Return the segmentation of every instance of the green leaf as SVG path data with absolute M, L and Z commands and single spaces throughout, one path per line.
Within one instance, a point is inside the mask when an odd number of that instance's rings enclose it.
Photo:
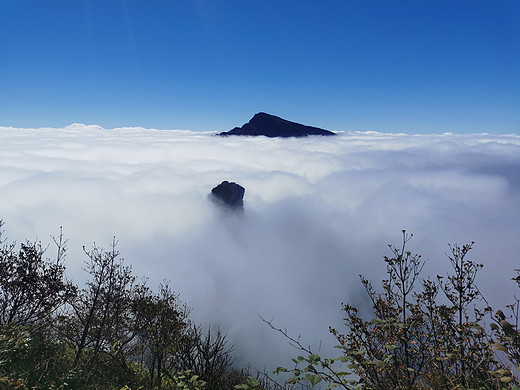
M 506 383 L 510 383 L 515 379 L 512 377 L 501 377 L 500 380 L 501 382 Z
M 310 385 L 314 386 L 320 382 L 322 380 L 320 376 L 316 375 L 308 375 L 307 377 L 306 375 L 306 380 L 307 380 L 312 384 Z
M 495 343 L 491 344 L 492 349 L 502 351 L 507 352 L 507 347 L 502 344 L 498 343 Z
M 294 377 L 289 379 L 285 382 L 288 384 L 294 384 L 299 383 L 297 382 L 301 379 L 298 377 Z
M 320 376 L 316 375 L 313 377 L 313 381 L 311 382 L 313 386 L 314 386 L 322 380 Z

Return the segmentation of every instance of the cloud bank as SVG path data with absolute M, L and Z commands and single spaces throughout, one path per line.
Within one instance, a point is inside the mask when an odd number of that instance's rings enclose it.
M 80 248 L 95 243 L 107 247 L 115 235 L 119 241 L 119 250 L 138 276 L 149 276 L 152 286 L 165 278 L 192 309 L 192 318 L 206 325 L 221 326 L 235 345 L 237 358 L 258 367 L 284 364 L 294 353 L 283 339 L 259 320 L 258 313 L 315 346 L 322 340 L 324 349 L 334 343 L 327 331 L 329 325 L 341 327 L 340 303 L 366 304 L 357 275 L 363 274 L 374 281 L 375 286 L 384 274 L 383 256 L 389 254 L 387 244 L 400 244 L 402 228 L 415 234 L 409 248 L 429 259 L 425 271 L 431 275 L 447 272 L 446 244 L 476 242 L 473 259 L 485 263 L 479 282 L 488 299 L 499 306 L 509 303 L 515 290 L 511 277 L 513 269 L 519 268 L 520 239 L 520 135 L 414 135 L 367 132 L 339 133 L 337 137 L 310 137 L 302 139 L 269 139 L 261 137 L 217 137 L 212 133 L 134 128 L 103 129 L 98 126 L 75 124 L 59 129 L 24 129 L 0 127 L 0 212 L 9 240 L 38 239 L 49 243 L 62 225 L 69 242 L 68 271 L 77 282 L 84 277 L 81 269 L 85 257 Z M 224 216 L 206 198 L 211 189 L 225 179 L 246 187 L 244 216 Z

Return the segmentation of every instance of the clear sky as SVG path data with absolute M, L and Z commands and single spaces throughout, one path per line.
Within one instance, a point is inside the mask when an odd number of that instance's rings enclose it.
M 75 122 L 100 125 L 104 127 L 135 126 L 171 129 L 228 130 L 249 120 L 255 112 L 264 111 L 292 120 L 333 130 L 371 130 L 418 133 L 457 132 L 520 133 L 520 0 L 433 0 L 427 1 L 271 0 L 0 0 L 0 125 L 20 127 L 60 127 Z

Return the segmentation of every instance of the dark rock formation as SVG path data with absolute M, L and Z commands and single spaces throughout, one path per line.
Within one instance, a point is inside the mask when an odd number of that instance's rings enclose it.
M 254 136 L 279 137 L 305 137 L 311 135 L 336 135 L 333 132 L 315 127 L 308 126 L 293 122 L 265 113 L 258 113 L 247 123 L 241 127 L 237 127 L 227 132 L 220 133 L 221 136 L 237 135 Z
M 243 199 L 245 192 L 245 188 L 234 182 L 223 181 L 222 183 L 212 189 L 211 193 L 211 197 L 217 204 L 222 205 L 234 210 L 243 211 L 243 205 L 244 207 Z

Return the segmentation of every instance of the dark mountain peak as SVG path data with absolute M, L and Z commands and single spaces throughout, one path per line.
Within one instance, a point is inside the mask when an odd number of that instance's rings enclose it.
M 229 209 L 239 211 L 243 211 L 244 204 L 243 199 L 245 192 L 245 188 L 235 182 L 223 181 L 222 183 L 215 187 L 211 190 L 211 199 L 219 205 L 224 206 Z
M 305 137 L 311 135 L 336 135 L 333 132 L 315 127 L 303 125 L 298 123 L 289 121 L 279 117 L 262 112 L 261 112 L 254 115 L 252 119 L 241 127 L 237 127 L 227 132 L 220 133 L 221 136 L 237 135 L 254 136 L 281 137 Z

